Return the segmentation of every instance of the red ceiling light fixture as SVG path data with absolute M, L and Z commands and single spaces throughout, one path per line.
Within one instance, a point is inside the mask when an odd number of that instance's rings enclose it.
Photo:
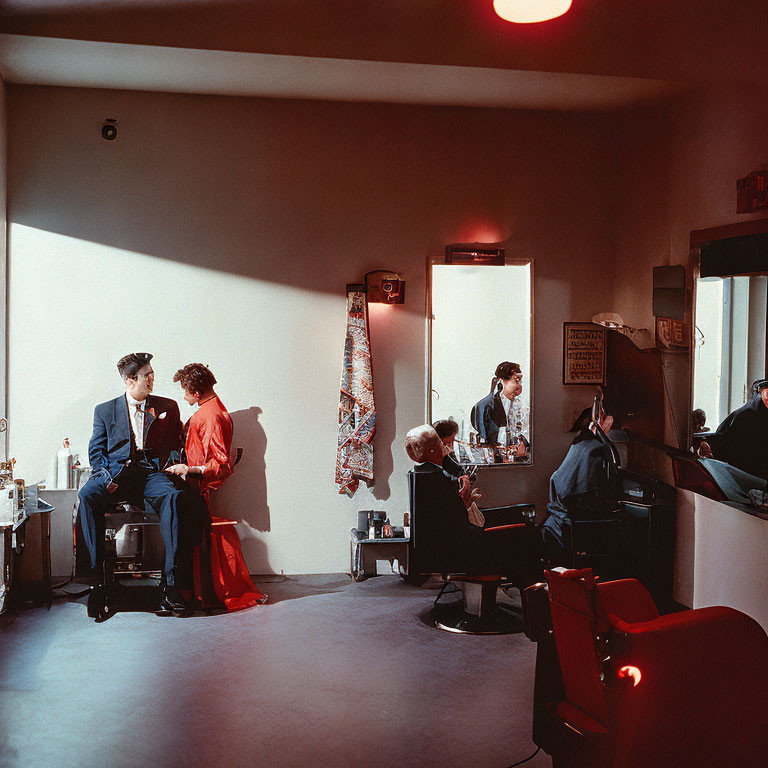
M 572 0 L 494 0 L 493 4 L 495 12 L 503 19 L 512 23 L 527 24 L 543 22 L 562 16 L 569 10 L 572 4 Z

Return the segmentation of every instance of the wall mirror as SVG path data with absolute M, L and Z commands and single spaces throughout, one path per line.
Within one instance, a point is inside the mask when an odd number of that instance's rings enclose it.
M 691 244 L 698 266 L 695 289 L 692 391 L 692 432 L 715 430 L 725 417 L 750 399 L 752 382 L 766 377 L 766 359 L 768 308 L 768 220 L 759 220 L 739 225 L 692 232 Z M 697 411 L 703 411 L 705 418 Z
M 432 263 L 429 272 L 429 391 L 427 409 L 429 421 L 453 419 L 459 427 L 453 449 L 455 458 L 463 464 L 530 465 L 533 459 L 532 394 L 532 303 L 533 265 L 531 260 L 507 261 L 501 264 Z M 520 371 L 491 387 L 497 367 L 504 362 L 517 363 Z

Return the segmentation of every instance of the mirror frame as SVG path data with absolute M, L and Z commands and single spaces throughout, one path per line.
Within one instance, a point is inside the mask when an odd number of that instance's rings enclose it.
M 425 411 L 427 424 L 432 424 L 432 354 L 433 350 L 432 335 L 433 314 L 432 309 L 432 269 L 434 265 L 455 266 L 447 263 L 444 256 L 428 258 L 426 264 L 426 314 L 425 387 Z M 530 265 L 530 303 L 529 334 L 531 370 L 528 375 L 531 382 L 533 381 L 533 372 L 535 363 L 534 334 L 535 300 L 534 258 L 511 258 L 505 254 L 504 266 L 517 266 Z M 531 385 L 529 403 L 530 462 L 520 463 L 472 464 L 478 468 L 495 467 L 514 467 L 521 468 L 534 466 L 535 443 L 534 436 L 534 389 Z M 501 243 L 484 243 L 477 245 L 490 248 L 505 248 Z M 476 265 L 482 267 L 491 265 Z
M 764 234 L 768 233 L 768 218 L 762 218 L 709 228 L 690 231 L 690 242 L 689 261 L 692 265 L 692 284 L 690 315 L 691 320 L 690 324 L 689 389 L 689 398 L 687 440 L 686 447 L 691 448 L 693 438 L 691 414 L 694 400 L 696 311 L 698 282 L 700 275 L 701 245 L 706 242 L 744 236 Z M 768 270 L 759 272 L 741 273 L 748 275 L 768 275 Z

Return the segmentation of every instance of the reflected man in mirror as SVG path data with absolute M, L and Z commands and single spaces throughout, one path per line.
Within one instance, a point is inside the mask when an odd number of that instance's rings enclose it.
M 525 456 L 530 445 L 522 430 L 522 408 L 520 398 L 523 390 L 522 383 L 523 375 L 519 364 L 507 361 L 498 365 L 491 383 L 490 393 L 473 406 L 471 413 L 471 423 L 478 433 L 478 437 L 488 445 L 516 445 L 517 456 Z
M 768 392 L 768 378 L 753 382 L 751 400 L 727 416 L 714 433 L 707 437 L 699 446 L 699 457 L 711 457 L 727 463 L 751 475 L 768 480 Z

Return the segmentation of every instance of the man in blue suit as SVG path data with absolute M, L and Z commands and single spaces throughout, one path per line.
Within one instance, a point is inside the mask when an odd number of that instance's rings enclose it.
M 177 485 L 174 476 L 162 471 L 168 462 L 170 452 L 180 447 L 182 427 L 178 404 L 173 400 L 151 395 L 155 377 L 150 362 L 153 355 L 146 353 L 132 353 L 122 358 L 116 365 L 125 385 L 125 394 L 95 407 L 93 431 L 89 446 L 89 459 L 92 470 L 91 477 L 79 492 L 79 513 L 82 531 L 93 569 L 101 569 L 104 543 L 104 510 L 109 505 L 123 500 L 142 501 L 159 515 L 161 533 L 165 547 L 165 583 L 160 609 L 173 612 L 183 611 L 187 606 L 177 589 L 175 563 L 179 540 L 182 490 Z

